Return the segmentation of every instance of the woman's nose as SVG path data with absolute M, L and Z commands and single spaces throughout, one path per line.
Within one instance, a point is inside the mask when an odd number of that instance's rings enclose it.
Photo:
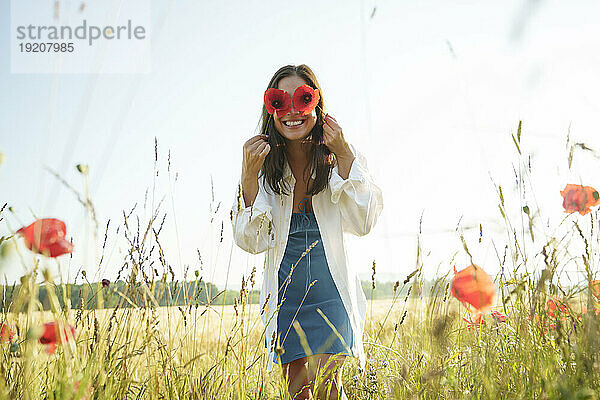
M 290 110 L 290 114 L 292 114 L 293 115 L 298 113 L 298 112 L 295 108 L 293 104 L 292 102 Z

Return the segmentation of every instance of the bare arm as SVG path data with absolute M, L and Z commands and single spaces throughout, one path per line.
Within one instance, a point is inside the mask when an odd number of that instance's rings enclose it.
M 249 176 L 242 174 L 241 182 L 242 186 L 242 191 L 245 204 L 245 207 L 251 206 L 254 202 L 258 193 L 259 188 L 258 183 L 258 177 Z
M 352 151 L 349 145 L 346 145 L 346 151 L 336 156 L 338 164 L 338 173 L 343 180 L 348 179 L 352 164 L 355 158 L 355 156 Z

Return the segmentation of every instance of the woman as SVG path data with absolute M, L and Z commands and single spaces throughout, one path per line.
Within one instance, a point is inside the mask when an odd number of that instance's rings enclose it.
M 242 173 L 231 214 L 235 242 L 241 248 L 253 254 L 267 252 L 260 302 L 262 319 L 266 326 L 265 344 L 268 350 L 268 372 L 274 363 L 281 363 L 292 399 L 325 398 L 323 390 L 331 383 L 330 399 L 346 398 L 341 387 L 341 367 L 346 355 L 358 357 L 364 370 L 365 364 L 362 336 L 366 311 L 366 301 L 357 273 L 347 264 L 343 231 L 359 236 L 366 235 L 375 224 L 383 208 L 382 192 L 369 174 L 364 156 L 345 140 L 341 127 L 332 116 L 325 114 L 322 92 L 314 74 L 307 65 L 288 65 L 278 70 L 272 78 L 265 93 L 260 133 L 244 143 Z M 319 385 L 321 392 L 313 394 L 316 367 L 324 368 L 324 384 Z

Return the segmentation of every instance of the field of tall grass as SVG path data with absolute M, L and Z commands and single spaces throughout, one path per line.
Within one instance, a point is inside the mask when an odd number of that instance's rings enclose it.
M 452 267 L 465 268 L 448 259 L 447 273 L 437 278 L 434 285 L 424 290 L 424 271 L 434 266 L 424 265 L 420 239 L 413 271 L 395 284 L 393 300 L 370 300 L 363 339 L 368 361 L 363 371 L 355 358 L 347 358 L 342 371 L 343 388 L 349 399 L 501 399 L 591 399 L 598 398 L 600 335 L 594 284 L 598 267 L 598 209 L 583 213 L 566 213 L 558 226 L 547 227 L 541 217 L 541 205 L 531 199 L 530 163 L 521 148 L 521 125 L 512 137 L 519 160 L 515 172 L 521 204 L 507 202 L 501 186 L 495 186 L 498 196 L 498 215 L 504 223 L 505 242 L 498 250 L 497 265 L 479 265 L 471 250 L 478 242 L 456 230 L 464 245 L 456 252 L 463 252 L 482 268 L 501 271 L 493 277 L 496 288 L 494 307 L 479 320 L 472 320 L 469 312 L 452 294 Z M 4 287 L 0 352 L 0 399 L 287 399 L 287 387 L 278 368 L 266 373 L 265 330 L 260 318 L 261 304 L 248 304 L 248 292 L 256 288 L 254 273 L 245 279 L 234 305 L 220 305 L 218 293 L 212 293 L 204 303 L 184 294 L 184 305 L 160 307 L 155 299 L 156 284 L 176 280 L 160 246 L 160 219 L 155 216 L 134 226 L 131 214 L 123 213 L 122 233 L 131 245 L 120 272 L 128 285 L 119 288 L 111 282 L 87 283 L 90 293 L 116 297 L 115 308 L 92 308 L 84 299 L 78 304 L 70 303 L 68 283 L 54 281 L 39 261 L 26 267 L 29 273 L 22 277 L 18 292 L 8 295 L 9 287 Z M 580 279 L 562 285 L 561 272 L 566 264 L 577 266 Z M 558 200 L 544 202 L 544 213 L 564 213 L 556 187 Z M 45 312 L 37 298 L 40 285 L 45 283 L 51 309 Z M 48 339 L 43 324 L 54 321 L 60 328 L 58 338 Z M 584 148 L 572 142 L 569 160 Z M 198 273 L 194 284 L 201 288 L 206 284 Z M 373 267 L 373 290 L 377 292 L 375 261 Z M 5 245 L 19 236 L 1 237 Z M 4 207 L 0 217 L 6 218 L 10 208 Z

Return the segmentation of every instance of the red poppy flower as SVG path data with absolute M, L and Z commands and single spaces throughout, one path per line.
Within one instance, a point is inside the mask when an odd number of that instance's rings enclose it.
M 18 230 L 17 233 L 19 233 L 24 237 L 27 247 L 32 251 L 52 257 L 57 257 L 64 254 L 73 252 L 73 244 L 65 239 L 66 229 L 65 223 L 57 219 L 51 218 L 37 220 L 29 225 Z
M 494 319 L 498 322 L 506 322 L 506 316 L 501 313 L 497 311 L 492 311 L 491 314 Z
M 290 95 L 286 92 L 282 90 L 274 88 L 268 88 L 264 94 L 264 103 L 268 113 L 273 114 L 277 109 L 277 114 L 276 116 L 280 117 L 290 112 L 291 110 L 291 104 L 292 104 Z
M 600 300 L 600 280 L 593 280 L 591 284 L 592 289 L 592 293 L 596 298 L 596 299 Z
M 59 325 L 55 322 L 49 322 L 45 324 L 44 323 L 43 332 L 39 339 L 39 342 L 46 345 L 46 352 L 49 354 L 53 354 L 56 348 L 56 345 L 62 343 L 62 336 L 65 336 L 67 341 L 69 338 L 67 331 L 63 327 L 63 332 L 59 335 Z M 68 325 L 71 332 L 72 336 L 75 336 L 75 329 L 72 325 Z
M 15 332 L 10 329 L 6 324 L 2 324 L 0 331 L 0 342 L 11 342 L 15 335 Z
M 555 299 L 548 299 L 546 303 L 548 317 L 555 319 L 558 318 L 563 321 L 566 320 L 569 313 L 567 306 L 559 300 L 554 298 Z
M 483 313 L 476 313 L 473 319 L 467 319 L 463 317 L 463 319 L 467 324 L 467 329 L 470 333 L 472 329 L 476 329 L 484 325 L 485 324 L 485 320 L 483 318 Z
M 299 111 L 302 115 L 306 115 L 312 112 L 312 111 L 317 105 L 320 98 L 319 91 L 318 89 L 314 89 L 308 85 L 305 84 L 298 87 L 295 91 L 292 100 L 295 109 Z
M 551 323 L 547 325 L 549 326 L 544 327 L 544 334 L 546 335 L 550 335 L 551 331 L 552 330 L 556 329 L 556 327 L 555 323 Z
M 477 311 L 483 312 L 491 307 L 494 297 L 495 291 L 495 287 L 489 275 L 481 268 L 475 265 L 471 265 L 459 272 L 456 272 L 456 267 L 454 277 L 452 281 L 451 289 L 452 295 L 468 307 L 468 305 L 473 306 Z
M 585 215 L 591 211 L 589 207 L 600 204 L 600 194 L 593 187 L 574 184 L 567 184 L 564 189 L 560 192 L 563 197 L 563 207 L 566 213 L 572 213 L 578 211 L 581 215 Z

